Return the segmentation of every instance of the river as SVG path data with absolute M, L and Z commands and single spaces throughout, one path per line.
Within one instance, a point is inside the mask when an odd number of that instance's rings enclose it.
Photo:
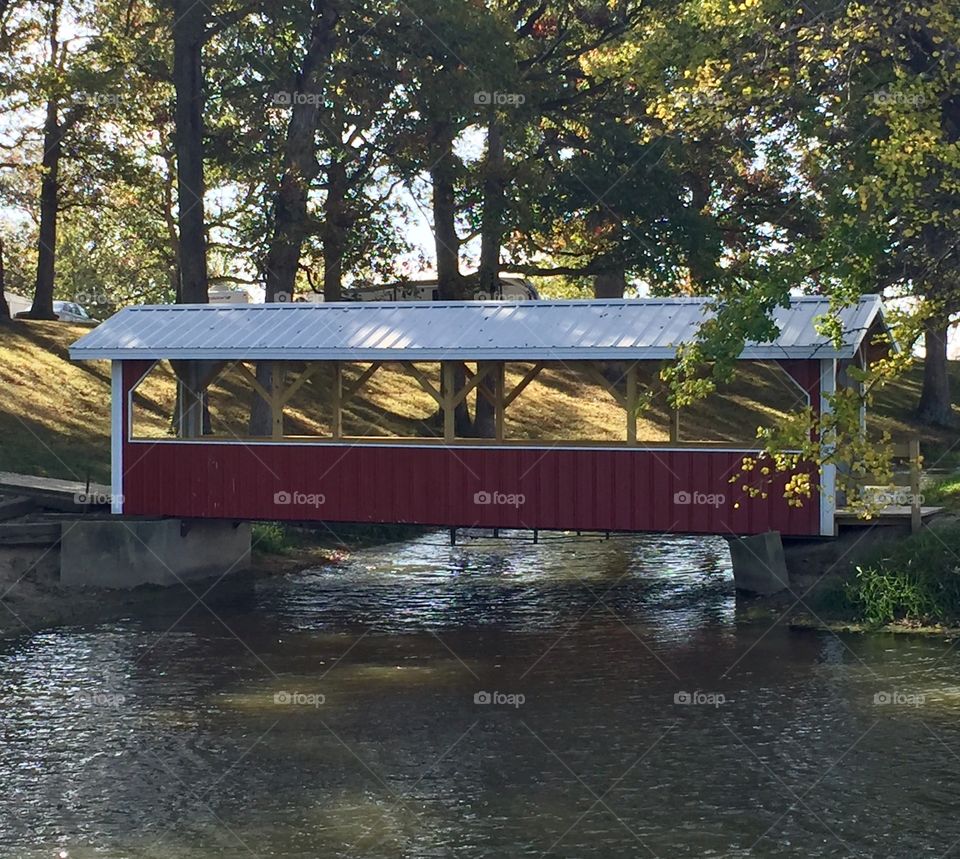
M 436 533 L 408 542 L 359 550 L 340 564 L 257 582 L 249 590 L 209 598 L 189 611 L 160 602 L 156 611 L 101 625 L 51 630 L 0 645 L 0 857 L 202 859 L 209 857 L 456 857 L 945 856 L 960 853 L 960 648 L 941 638 L 883 634 L 842 636 L 739 621 L 728 557 L 723 540 L 638 537 L 609 539 L 471 540 L 452 548 Z

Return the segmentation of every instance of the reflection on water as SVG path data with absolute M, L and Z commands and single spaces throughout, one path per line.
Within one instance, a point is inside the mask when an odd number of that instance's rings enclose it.
M 324 857 L 943 856 L 960 845 L 956 815 L 960 761 L 958 653 L 948 641 L 897 636 L 843 637 L 737 624 L 728 557 L 722 540 L 648 538 L 515 542 L 480 540 L 450 549 L 436 534 L 420 540 L 359 551 L 344 564 L 259 583 L 253 591 L 189 611 L 171 609 L 94 628 L 57 630 L 5 645 L 0 652 L 0 857 Z

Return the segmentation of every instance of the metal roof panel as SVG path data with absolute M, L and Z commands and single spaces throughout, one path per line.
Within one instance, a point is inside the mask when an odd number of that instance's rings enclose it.
M 72 345 L 72 359 L 127 358 L 301 360 L 437 360 L 454 357 L 473 360 L 671 359 L 678 345 L 695 340 L 701 323 L 712 314 L 707 299 L 689 298 L 584 301 L 448 302 L 373 302 L 310 304 L 140 306 L 125 308 Z M 882 310 L 879 296 L 864 296 L 857 304 L 838 311 L 845 334 L 840 348 L 816 332 L 816 319 L 829 313 L 829 300 L 817 297 L 794 298 L 789 307 L 775 309 L 773 317 L 781 333 L 772 343 L 748 343 L 740 357 L 750 359 L 852 357 Z

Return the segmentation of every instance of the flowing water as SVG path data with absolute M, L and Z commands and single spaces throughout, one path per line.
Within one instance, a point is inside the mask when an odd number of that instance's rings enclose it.
M 767 623 L 739 624 L 727 552 L 720 540 L 645 538 L 527 542 L 480 540 L 451 548 L 434 534 L 408 543 L 363 549 L 341 564 L 273 579 L 184 613 L 183 605 L 99 626 L 53 630 L 0 646 L 0 857 L 426 857 L 945 856 L 960 854 L 960 648 L 934 638 L 801 632 Z

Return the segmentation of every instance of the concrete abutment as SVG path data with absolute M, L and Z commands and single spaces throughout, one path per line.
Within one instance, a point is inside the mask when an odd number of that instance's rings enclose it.
M 152 519 L 148 520 L 97 519 L 63 522 L 60 544 L 60 584 L 65 587 L 89 587 L 128 589 L 147 584 L 166 586 L 221 576 L 246 569 L 250 564 L 251 528 L 249 523 L 217 520 Z

